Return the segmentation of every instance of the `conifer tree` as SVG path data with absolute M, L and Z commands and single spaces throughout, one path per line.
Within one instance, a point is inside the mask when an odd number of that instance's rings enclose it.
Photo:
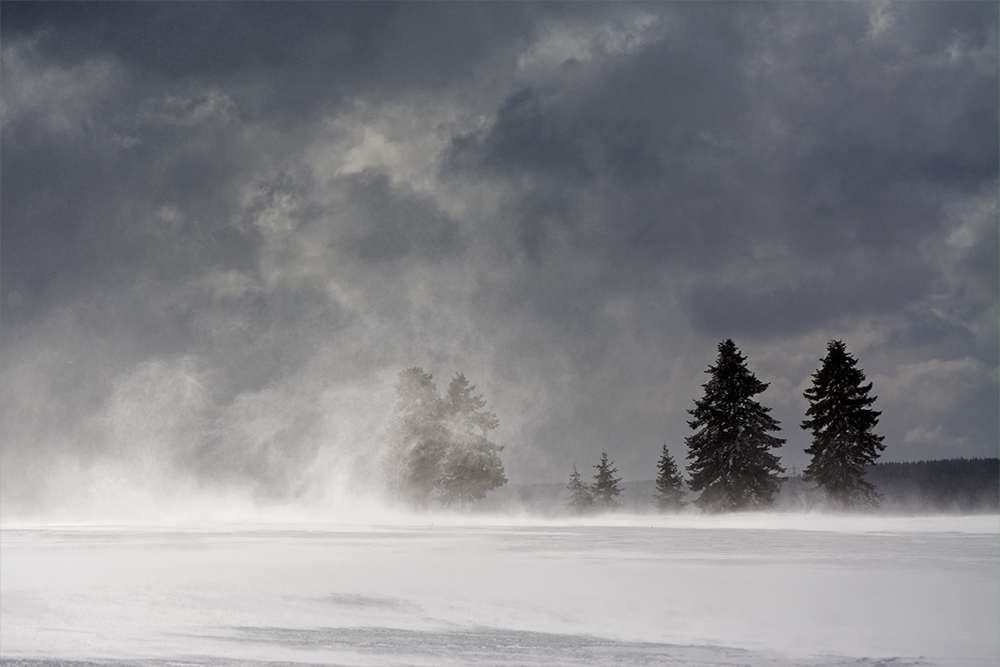
M 614 475 L 617 471 L 609 460 L 606 452 L 602 451 L 600 464 L 593 466 L 597 471 L 593 478 L 595 482 L 591 486 L 596 508 L 601 509 L 612 509 L 622 507 L 616 498 L 622 493 L 618 485 L 622 478 L 615 478 Z
M 387 434 L 390 445 L 388 465 L 393 474 L 395 490 L 401 497 L 417 505 L 425 505 L 431 501 L 440 475 L 441 462 L 448 450 L 448 434 L 443 421 L 442 404 L 433 376 L 417 366 L 399 373 L 396 389 L 397 396 L 392 419 Z
M 804 451 L 813 456 L 802 477 L 823 489 L 830 500 L 844 507 L 871 506 L 877 505 L 881 497 L 877 494 L 873 485 L 864 479 L 867 467 L 873 465 L 885 447 L 882 437 L 873 433 L 881 413 L 870 408 L 877 397 L 868 395 L 873 383 L 865 383 L 865 374 L 856 366 L 857 360 L 847 352 L 843 342 L 835 340 L 828 344 L 826 357 L 821 360 L 821 367 L 812 375 L 813 385 L 803 393 L 810 404 L 801 428 L 812 431 L 813 444 Z
M 498 427 L 499 421 L 493 412 L 485 410 L 486 402 L 481 395 L 475 395 L 475 385 L 470 385 L 463 374 L 458 373 L 451 381 L 443 402 L 442 409 L 449 445 L 440 465 L 439 477 L 437 481 L 438 500 L 444 504 L 456 504 L 465 505 L 482 498 L 492 489 L 502 485 L 507 481 L 499 454 L 503 447 L 495 444 L 486 438 L 487 432 Z
M 659 472 L 656 481 L 657 492 L 653 497 L 654 505 L 659 509 L 665 511 L 682 509 L 686 503 L 682 500 L 683 494 L 683 480 L 675 461 L 668 451 L 666 443 L 664 443 L 661 455 L 657 467 Z
M 483 396 L 474 394 L 475 386 L 469 384 L 463 373 L 457 373 L 450 382 L 447 393 L 443 400 L 443 411 L 445 415 L 452 423 L 455 428 L 471 432 L 480 431 L 482 435 L 498 427 L 499 421 L 495 413 L 484 409 L 487 404 Z
M 771 449 L 780 447 L 785 441 L 767 433 L 780 430 L 778 422 L 769 416 L 770 409 L 762 406 L 751 398 L 767 389 L 768 384 L 758 380 L 745 364 L 745 359 L 732 340 L 728 339 L 718 345 L 719 354 L 715 364 L 706 371 L 712 378 L 704 386 L 704 398 L 695 401 L 696 407 L 688 411 L 694 418 L 687 423 L 697 432 L 685 439 L 688 449 L 690 489 L 702 492 L 695 503 L 705 509 L 715 511 L 731 511 L 770 505 L 784 478 L 780 474 L 784 471 Z
M 594 507 L 594 498 L 592 493 L 590 487 L 583 483 L 575 465 L 566 488 L 568 492 L 567 509 L 572 512 L 578 514 L 582 514 L 592 510 Z

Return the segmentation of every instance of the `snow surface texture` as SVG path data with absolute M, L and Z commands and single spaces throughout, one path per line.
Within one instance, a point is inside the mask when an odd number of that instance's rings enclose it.
M 1000 661 L 1000 520 L 997 516 L 916 518 L 803 515 L 733 515 L 720 517 L 629 517 L 581 522 L 446 519 L 429 517 L 401 525 L 330 525 L 175 527 L 6 527 L 2 532 L 0 659 L 4 665 L 138 664 L 143 665 L 328 664 L 337 665 L 901 665 L 996 666 Z

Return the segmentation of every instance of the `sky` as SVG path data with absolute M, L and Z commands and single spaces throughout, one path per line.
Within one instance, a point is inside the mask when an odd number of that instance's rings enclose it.
M 990 2 L 530 3 L 4 3 L 0 10 L 2 95 L 0 101 L 0 491 L 6 513 L 57 507 L 126 487 L 156 494 L 218 488 L 262 500 L 379 493 L 396 375 L 420 365 L 444 388 L 455 373 L 465 374 L 501 419 L 495 435 L 511 483 L 565 482 L 573 465 L 588 471 L 605 449 L 625 480 L 652 479 L 662 444 L 684 465 L 688 420 L 720 341 L 732 337 L 767 390 L 757 398 L 782 425 L 782 462 L 792 473 L 808 465 L 804 392 L 832 340 L 842 340 L 872 382 L 888 461 L 997 456 L 998 426 L 998 254 L 998 4 Z

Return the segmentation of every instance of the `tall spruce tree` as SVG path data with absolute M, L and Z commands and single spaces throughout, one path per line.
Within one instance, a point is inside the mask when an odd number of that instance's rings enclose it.
M 786 440 L 769 435 L 769 431 L 780 431 L 779 423 L 769 415 L 770 409 L 762 406 L 751 398 L 767 389 L 768 384 L 758 380 L 745 364 L 745 359 L 732 340 L 728 339 L 718 345 L 719 354 L 715 364 L 706 371 L 712 378 L 704 386 L 704 398 L 695 401 L 696 408 L 688 411 L 694 418 L 687 423 L 697 432 L 685 439 L 688 449 L 690 489 L 702 492 L 695 502 L 699 506 L 710 511 L 731 511 L 770 505 L 784 478 L 777 458 L 770 450 L 781 446 Z
M 576 514 L 584 514 L 594 509 L 594 498 L 589 486 L 583 483 L 580 474 L 574 464 L 573 469 L 569 482 L 566 487 L 568 494 L 566 506 L 569 511 Z
M 857 360 L 847 352 L 843 342 L 835 340 L 828 344 L 826 357 L 821 360 L 821 367 L 812 375 L 813 385 L 803 393 L 810 404 L 801 428 L 812 431 L 813 444 L 804 451 L 813 457 L 802 478 L 823 489 L 830 500 L 846 508 L 877 505 L 881 498 L 872 484 L 864 480 L 866 468 L 874 463 L 885 448 L 882 437 L 873 433 L 881 413 L 870 408 L 877 398 L 869 395 L 873 383 L 865 383 L 865 374 L 856 366 Z
M 658 474 L 656 481 L 657 492 L 653 497 L 654 506 L 661 511 L 681 510 L 686 504 L 683 500 L 683 479 L 674 459 L 670 454 L 664 442 L 661 456 L 657 464 Z
M 609 460 L 606 452 L 602 451 L 600 463 L 594 467 L 598 472 L 593 476 L 594 482 L 591 487 L 595 505 L 599 509 L 611 509 L 620 508 L 621 504 L 616 498 L 622 493 L 618 485 L 621 479 L 613 477 L 617 470 Z

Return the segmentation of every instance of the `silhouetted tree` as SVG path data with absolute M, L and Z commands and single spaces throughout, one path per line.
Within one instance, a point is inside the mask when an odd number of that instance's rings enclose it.
M 567 505 L 567 509 L 572 512 L 578 514 L 582 514 L 592 510 L 594 507 L 594 498 L 592 493 L 590 487 L 583 483 L 575 465 L 566 488 L 568 492 Z
M 656 481 L 657 492 L 653 497 L 654 505 L 661 510 L 680 510 L 687 504 L 683 500 L 683 479 L 674 459 L 670 454 L 665 443 L 657 466 L 659 472 Z
M 507 482 L 499 453 L 503 449 L 486 438 L 488 431 L 496 428 L 499 422 L 495 414 L 485 409 L 486 404 L 481 395 L 476 395 L 463 374 L 458 374 L 452 379 L 446 397 L 440 397 L 432 376 L 417 366 L 401 372 L 397 384 L 397 400 L 388 431 L 393 467 L 400 495 L 419 505 L 435 501 L 445 504 L 465 504 L 484 497 L 487 492 Z
M 843 342 L 835 340 L 828 344 L 826 357 L 821 360 L 821 367 L 812 375 L 813 386 L 805 390 L 804 395 L 810 404 L 801 428 L 812 431 L 813 444 L 804 451 L 813 457 L 802 478 L 823 489 L 829 499 L 845 507 L 876 506 L 881 498 L 873 485 L 864 479 L 867 467 L 873 465 L 885 447 L 882 443 L 883 438 L 873 432 L 881 413 L 870 408 L 877 398 L 869 395 L 873 383 L 865 383 L 865 374 L 856 366 L 857 360 L 847 352 Z
M 622 493 L 618 485 L 622 478 L 615 478 L 614 475 L 617 471 L 609 460 L 606 452 L 602 452 L 600 464 L 593 466 L 597 471 L 593 478 L 595 480 L 591 487 L 595 505 L 599 509 L 614 509 L 622 506 L 616 499 Z
M 695 401 L 696 407 L 688 411 L 694 418 L 688 425 L 697 432 L 685 439 L 689 452 L 690 488 L 702 493 L 695 502 L 702 508 L 714 511 L 730 511 L 770 505 L 784 478 L 780 475 L 784 470 L 770 450 L 781 446 L 785 441 L 767 433 L 780 430 L 778 422 L 768 415 L 770 410 L 751 399 L 769 386 L 759 380 L 746 368 L 745 359 L 731 339 L 719 344 L 716 364 L 705 371 L 712 377 L 704 386 L 704 398 Z

